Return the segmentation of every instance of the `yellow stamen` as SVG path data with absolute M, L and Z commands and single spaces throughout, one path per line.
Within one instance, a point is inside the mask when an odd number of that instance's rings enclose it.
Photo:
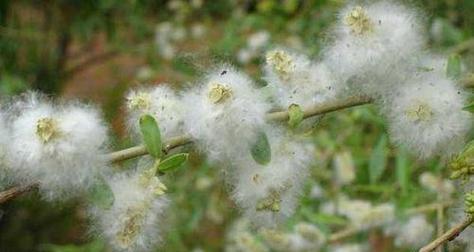
M 129 248 L 133 244 L 141 229 L 145 218 L 145 214 L 147 210 L 147 207 L 141 206 L 140 207 L 132 208 L 127 209 L 125 216 L 125 221 L 123 229 L 117 233 L 117 240 L 120 247 L 124 249 Z
M 356 6 L 356 7 L 352 9 L 350 13 L 345 17 L 345 23 L 349 26 L 350 26 L 352 33 L 356 35 L 362 35 L 372 31 L 373 27 L 373 26 L 372 22 L 367 14 L 364 9 L 360 6 Z
M 224 85 L 219 83 L 212 83 L 208 95 L 209 100 L 213 103 L 216 104 L 225 102 L 227 100 L 232 97 L 232 90 Z
M 266 54 L 266 58 L 267 64 L 269 64 L 277 73 L 282 80 L 288 80 L 293 72 L 295 67 L 292 57 L 287 53 L 285 51 L 279 50 L 274 50 L 272 51 L 271 51 Z
M 433 112 L 431 108 L 427 103 L 422 102 L 418 102 L 407 108 L 406 113 L 407 116 L 411 121 L 416 122 L 424 121 L 425 122 L 431 120 L 433 116 Z
M 141 111 L 147 110 L 150 108 L 151 102 L 151 97 L 149 93 L 144 92 L 140 92 L 128 98 L 128 107 L 135 110 L 143 110 Z
M 36 126 L 36 133 L 37 135 L 43 143 L 46 143 L 60 136 L 60 131 L 57 123 L 54 119 L 49 117 L 45 117 L 38 120 Z

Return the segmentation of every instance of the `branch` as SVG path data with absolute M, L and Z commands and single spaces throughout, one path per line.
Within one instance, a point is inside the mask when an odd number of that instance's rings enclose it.
M 352 97 L 344 101 L 334 101 L 324 104 L 311 107 L 304 111 L 304 118 L 320 115 L 347 108 L 369 103 L 370 99 L 363 97 Z M 134 158 L 148 154 L 148 153 L 144 145 L 141 145 L 110 153 L 106 156 L 110 163 L 115 163 Z M 29 186 L 25 187 L 17 186 L 3 192 L 0 192 L 0 204 L 24 193 L 36 187 Z M 172 138 L 164 143 L 163 151 L 167 152 L 172 149 L 192 142 L 190 135 L 183 135 Z M 274 112 L 267 114 L 266 119 L 269 121 L 283 121 L 288 120 L 288 111 L 282 111 Z M 22 191 L 13 195 L 8 194 L 9 191 Z
M 311 117 L 328 113 L 347 108 L 353 107 L 370 103 L 371 99 L 364 97 L 351 97 L 344 101 L 333 101 L 325 104 L 314 106 L 304 110 L 304 119 Z M 108 154 L 108 159 L 111 163 L 115 163 L 129 159 L 141 156 L 148 154 L 148 153 L 144 145 L 140 145 Z M 163 150 L 165 153 L 172 149 L 192 142 L 191 136 L 187 135 L 183 135 L 176 137 L 172 138 L 165 143 Z M 265 116 L 267 121 L 284 121 L 288 120 L 289 113 L 286 109 L 285 111 L 281 111 L 269 113 Z
M 335 243 L 340 241 L 348 237 L 350 237 L 360 232 L 362 230 L 356 227 L 348 227 L 331 235 L 329 237 L 327 240 L 328 243 Z
M 362 96 L 355 96 L 353 97 L 349 97 L 347 100 L 341 101 L 334 100 L 329 102 L 328 103 L 310 107 L 311 108 L 304 109 L 303 114 L 304 112 L 304 119 L 315 116 L 321 115 L 340 110 L 361 105 L 368 104 L 372 101 L 370 98 Z M 289 114 L 287 110 L 283 111 L 268 113 L 265 120 L 272 121 L 284 121 L 289 119 Z
M 419 252 L 431 252 L 433 251 L 440 246 L 446 243 L 455 239 L 462 232 L 469 226 L 474 222 L 474 218 L 473 217 L 469 217 L 461 223 L 455 226 L 433 241 L 424 247 L 419 250 Z
M 468 75 L 462 79 L 461 80 L 462 85 L 466 87 L 467 88 L 474 88 L 474 74 L 472 73 Z
M 106 156 L 110 163 L 115 163 L 123 161 L 148 154 L 148 153 L 144 145 L 136 146 L 122 150 L 111 153 Z M 181 135 L 183 136 L 174 137 L 164 143 L 163 152 L 166 153 L 172 149 L 186 144 L 191 143 L 192 139 L 189 135 Z
M 11 188 L 7 190 L 0 192 L 0 204 L 2 204 L 7 201 L 18 196 L 22 194 L 33 190 L 37 188 L 38 185 L 37 184 L 33 184 L 31 185 L 23 186 L 19 186 Z
M 454 204 L 455 202 L 452 200 L 448 200 L 450 201 L 437 202 L 429 204 L 414 208 L 407 209 L 405 212 L 406 215 L 413 215 L 430 212 L 436 210 L 440 207 L 445 208 L 450 206 Z
M 472 38 L 465 41 L 464 41 L 453 47 L 448 50 L 448 53 L 453 54 L 461 54 L 473 48 L 474 48 L 474 38 Z

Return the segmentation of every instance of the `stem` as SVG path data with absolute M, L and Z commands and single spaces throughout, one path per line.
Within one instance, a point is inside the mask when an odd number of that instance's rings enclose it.
M 328 240 L 326 241 L 329 243 L 335 243 L 342 240 L 346 238 L 354 235 L 360 232 L 361 231 L 359 228 L 353 227 L 348 227 L 329 236 Z
M 333 101 L 326 104 L 317 105 L 304 110 L 304 118 L 320 115 L 331 112 L 369 103 L 370 99 L 363 97 L 352 97 L 344 101 Z M 112 163 L 116 163 L 148 154 L 148 153 L 144 145 L 140 145 L 107 154 L 107 160 Z M 192 140 L 189 135 L 183 135 L 172 138 L 165 142 L 163 150 L 165 153 L 174 148 L 190 143 Z M 17 186 L 3 192 L 0 192 L 0 204 L 13 198 L 25 192 L 33 189 L 35 187 L 25 187 Z M 266 117 L 267 121 L 283 121 L 288 120 L 288 110 L 268 113 Z M 4 197 L 3 195 L 9 191 L 17 191 L 23 189 L 21 192 L 12 196 Z
M 436 210 L 440 207 L 446 208 L 454 204 L 454 201 L 450 201 L 438 202 L 429 204 L 414 208 L 408 209 L 405 212 L 405 214 L 409 215 L 413 215 L 417 214 L 430 212 Z
M 303 111 L 304 117 L 305 119 L 310 117 L 324 114 L 347 108 L 353 107 L 370 103 L 370 99 L 365 97 L 355 96 L 341 102 L 335 101 L 329 102 L 329 103 L 311 107 Z M 148 153 L 144 145 L 140 145 L 108 154 L 108 159 L 111 163 L 115 163 L 129 159 L 141 156 L 148 154 Z M 192 141 L 191 136 L 187 135 L 183 135 L 172 138 L 165 143 L 163 151 L 166 152 L 172 149 L 189 143 Z M 287 110 L 281 111 L 269 113 L 265 116 L 267 121 L 285 121 L 289 119 L 289 114 Z
M 327 103 L 305 109 L 303 110 L 304 115 L 303 118 L 305 119 L 310 117 L 324 114 L 348 108 L 366 104 L 370 103 L 371 99 L 366 97 L 360 96 L 355 96 L 343 101 L 338 101 L 334 100 Z M 274 112 L 267 114 L 266 119 L 270 121 L 284 121 L 289 119 L 289 113 L 286 109 L 285 111 Z
M 144 145 L 135 146 L 130 148 L 114 152 L 107 155 L 107 159 L 112 163 L 115 163 L 126 160 L 141 156 L 148 154 L 148 153 Z M 184 135 L 175 137 L 165 142 L 163 149 L 165 153 L 174 148 L 187 144 L 191 142 L 191 137 L 188 135 Z
M 467 88 L 474 88 L 474 74 L 472 73 L 468 75 L 461 80 L 462 85 L 466 87 Z
M 423 213 L 426 213 L 434 211 L 439 211 L 440 208 L 443 209 L 453 204 L 455 202 L 451 201 L 446 201 L 442 202 L 437 202 L 413 208 L 408 209 L 403 213 L 407 216 L 411 216 Z M 348 227 L 329 236 L 329 237 L 327 241 L 329 243 L 335 243 L 352 236 L 364 230 L 361 229 L 356 227 L 350 226 Z
M 37 188 L 38 185 L 37 184 L 33 184 L 31 185 L 23 186 L 19 186 L 11 188 L 7 190 L 0 192 L 0 204 L 2 204 L 7 201 L 20 195 L 29 191 L 31 191 Z
M 439 205 L 436 212 L 437 212 L 437 235 L 438 237 L 442 235 L 444 232 L 444 208 L 440 205 Z M 441 245 L 438 249 L 438 252 L 443 252 L 443 248 Z
M 419 250 L 419 252 L 431 252 L 433 251 L 440 246 L 446 243 L 455 239 L 462 232 L 474 222 L 474 218 L 470 217 L 458 224 L 446 232 L 444 234 L 437 238 L 427 245 Z
M 461 54 L 473 48 L 474 48 L 474 38 L 472 38 L 462 42 L 455 46 L 449 49 L 448 52 L 452 54 Z

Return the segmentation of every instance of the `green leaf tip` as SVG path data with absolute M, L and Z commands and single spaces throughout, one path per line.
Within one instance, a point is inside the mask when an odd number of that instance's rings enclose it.
M 172 171 L 180 167 L 183 163 L 187 161 L 189 154 L 187 153 L 180 153 L 173 155 L 165 159 L 159 164 L 158 169 L 159 171 L 163 172 L 167 172 Z
M 145 146 L 150 155 L 156 158 L 160 158 L 162 153 L 161 133 L 157 123 L 153 116 L 146 114 L 141 117 L 139 121 L 140 128 Z

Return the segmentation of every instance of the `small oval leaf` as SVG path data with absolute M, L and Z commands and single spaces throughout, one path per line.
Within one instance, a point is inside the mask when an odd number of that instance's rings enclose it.
M 289 117 L 288 125 L 292 128 L 296 128 L 302 121 L 304 117 L 304 114 L 301 108 L 298 104 L 291 104 L 288 109 Z
M 260 131 L 257 136 L 257 140 L 253 146 L 251 148 L 251 154 L 254 160 L 259 164 L 264 165 L 268 164 L 271 160 L 271 149 L 267 136 L 264 131 Z
M 103 209 L 110 209 L 110 208 L 113 204 L 115 199 L 114 195 L 111 189 L 107 183 L 102 179 L 99 179 L 96 184 L 90 189 L 88 198 L 90 202 L 99 207 Z
M 141 131 L 143 140 L 145 144 L 146 148 L 150 155 L 156 158 L 160 158 L 162 153 L 162 147 L 160 130 L 156 121 L 152 116 L 147 114 L 142 116 L 139 121 Z
M 166 172 L 174 170 L 181 166 L 188 158 L 189 154 L 187 153 L 178 153 L 167 158 L 162 161 L 161 162 L 158 167 L 158 170 L 162 172 Z

